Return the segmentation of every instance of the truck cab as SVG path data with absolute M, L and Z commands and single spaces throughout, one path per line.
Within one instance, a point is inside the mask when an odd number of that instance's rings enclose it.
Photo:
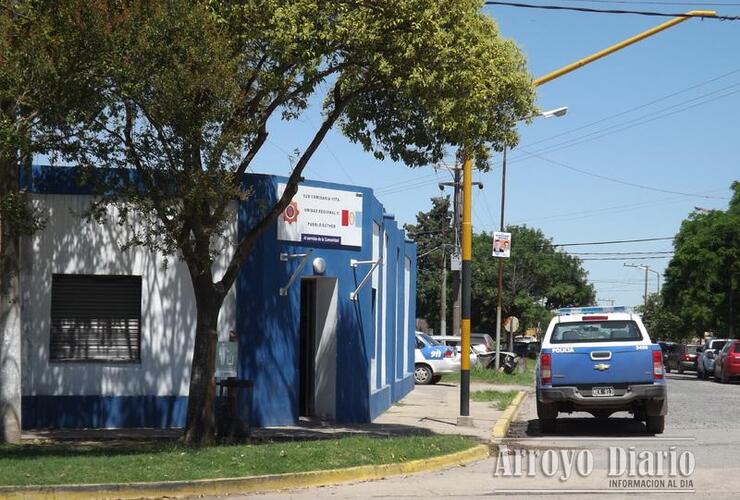
M 645 422 L 649 433 L 662 434 L 667 410 L 667 393 L 661 347 L 652 342 L 639 316 L 620 306 L 607 307 L 589 307 L 560 309 L 549 325 L 544 337 L 536 369 L 537 411 L 541 429 L 546 432 L 554 431 L 558 413 L 589 412 L 597 418 L 606 419 L 614 412 L 629 411 L 637 419 Z

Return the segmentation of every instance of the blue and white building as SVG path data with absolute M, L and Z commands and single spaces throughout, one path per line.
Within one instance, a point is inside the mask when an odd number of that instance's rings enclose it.
M 369 422 L 413 389 L 416 247 L 367 188 L 306 180 L 281 218 L 261 238 L 229 294 L 219 317 L 219 338 L 226 341 L 232 331 L 238 336 L 238 377 L 253 381 L 252 423 L 259 426 L 295 424 L 303 415 L 344 423 Z M 139 248 L 122 250 L 129 229 L 118 224 L 115 209 L 109 208 L 109 223 L 97 224 L 81 217 L 94 195 L 75 181 L 73 168 L 34 167 L 32 178 L 24 180 L 34 206 L 48 218 L 45 229 L 22 240 L 22 425 L 24 429 L 56 427 L 182 427 L 185 422 L 196 313 L 192 287 L 185 263 Z M 217 243 L 223 256 L 214 269 L 217 279 L 239 238 L 282 191 L 283 178 L 265 175 L 247 175 L 243 182 L 251 194 L 246 201 L 232 203 L 233 221 Z

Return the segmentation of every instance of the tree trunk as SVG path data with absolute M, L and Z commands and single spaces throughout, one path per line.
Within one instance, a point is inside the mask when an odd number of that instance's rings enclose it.
M 20 316 L 19 245 L 18 231 L 11 219 L 0 217 L 0 442 L 19 442 L 21 435 L 21 344 L 20 340 L 21 326 Z M 16 155 L 8 155 L 6 151 L 0 153 L 0 202 L 10 196 L 18 196 L 18 165 Z
M 189 445 L 200 446 L 207 446 L 215 444 L 215 386 L 214 382 L 218 316 L 224 297 L 214 289 L 210 276 L 202 276 L 192 279 L 196 299 L 197 319 L 188 401 L 187 420 L 184 437 L 184 442 Z

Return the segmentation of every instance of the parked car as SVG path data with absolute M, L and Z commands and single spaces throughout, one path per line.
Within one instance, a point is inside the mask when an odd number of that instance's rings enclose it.
M 495 340 L 490 334 L 486 333 L 471 333 L 471 345 L 477 346 L 476 351 L 481 352 L 489 352 L 495 350 Z
M 725 384 L 731 379 L 740 376 L 740 339 L 727 342 L 716 357 L 714 368 L 714 380 Z
M 442 345 L 430 336 L 421 332 L 416 332 L 415 366 L 414 375 L 415 383 L 420 385 L 435 384 L 440 381 L 443 374 L 459 372 L 460 368 L 460 362 L 455 357 L 454 350 L 450 347 Z
M 461 337 L 444 335 L 445 336 L 435 336 L 431 338 L 443 345 L 450 347 L 454 350 L 455 357 L 459 362 L 461 359 Z M 478 352 L 483 352 L 485 348 L 480 345 L 474 345 L 471 338 L 471 350 L 469 354 L 471 366 L 478 363 Z
M 663 364 L 667 374 L 670 370 L 669 369 L 668 357 L 669 359 L 670 354 L 677 344 L 674 342 L 664 341 L 657 342 L 660 347 L 662 354 Z
M 671 350 L 668 357 L 668 361 L 666 365 L 666 371 L 675 370 L 680 374 L 683 374 L 684 370 L 697 371 L 697 345 L 691 345 L 677 344 Z
M 728 339 L 708 339 L 702 349 L 698 349 L 697 364 L 697 377 L 701 379 L 706 379 L 713 375 L 716 355 L 725 345 L 728 341 Z

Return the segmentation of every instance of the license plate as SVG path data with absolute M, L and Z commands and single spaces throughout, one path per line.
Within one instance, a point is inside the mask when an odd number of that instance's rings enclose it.
M 606 386 L 604 387 L 592 387 L 592 397 L 605 397 L 614 396 L 614 388 Z

